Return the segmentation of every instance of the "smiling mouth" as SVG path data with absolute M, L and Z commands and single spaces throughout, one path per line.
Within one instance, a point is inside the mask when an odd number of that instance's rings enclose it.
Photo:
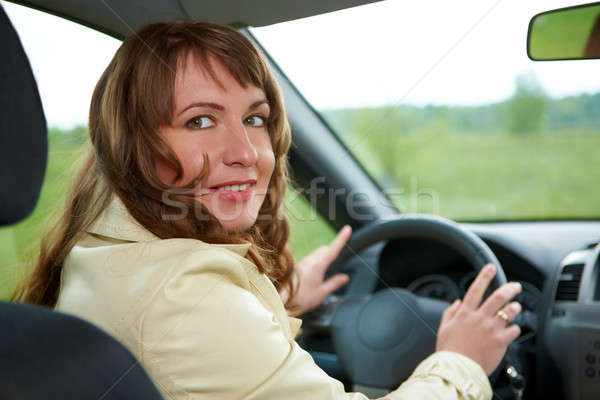
M 249 179 L 245 180 L 234 180 L 223 182 L 214 186 L 207 188 L 212 192 L 221 190 L 226 191 L 239 192 L 247 190 L 249 187 L 253 186 L 258 182 L 254 179 Z
M 256 181 L 240 184 L 226 185 L 215 187 L 209 188 L 209 193 L 215 195 L 218 199 L 223 200 L 228 202 L 239 203 L 244 203 L 248 201 L 252 198 Z
M 255 184 L 251 183 L 245 183 L 247 184 L 235 185 L 228 185 L 217 187 L 209 188 L 212 190 L 210 191 L 225 190 L 237 192 L 248 190 L 247 189 L 251 186 Z

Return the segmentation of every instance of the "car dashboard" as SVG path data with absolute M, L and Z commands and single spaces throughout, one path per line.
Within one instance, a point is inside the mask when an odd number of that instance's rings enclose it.
M 523 310 L 515 321 L 521 326 L 521 336 L 510 346 L 505 362 L 490 378 L 498 398 L 514 398 L 509 383 L 504 373 L 507 364 L 516 365 L 528 382 L 523 398 L 537 398 L 588 399 L 591 393 L 600 393 L 600 277 L 597 271 L 600 233 L 600 223 L 591 221 L 567 222 L 463 223 L 462 227 L 475 233 L 489 246 L 502 266 L 509 281 L 520 281 L 524 290 L 515 300 L 522 304 Z M 462 298 L 477 273 L 463 257 L 444 245 L 431 239 L 415 237 L 379 242 L 365 249 L 345 263 L 339 272 L 347 273 L 351 278 L 349 284 L 332 295 L 329 301 L 342 298 L 351 285 L 359 286 L 372 292 L 395 287 L 405 288 L 417 295 L 451 302 L 455 299 Z M 337 361 L 331 341 L 326 333 L 307 325 L 301 338 L 301 344 L 311 352 L 315 361 L 331 375 L 347 384 L 343 370 Z M 599 317 L 590 321 L 593 314 Z

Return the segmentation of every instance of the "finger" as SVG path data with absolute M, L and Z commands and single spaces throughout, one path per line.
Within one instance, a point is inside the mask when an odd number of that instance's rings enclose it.
M 349 276 L 345 274 L 336 274 L 322 283 L 321 290 L 323 291 L 324 297 L 335 291 L 349 282 Z
M 504 330 L 501 334 L 505 344 L 507 345 L 509 344 L 519 337 L 521 333 L 521 330 L 519 326 L 515 324 L 511 324 L 505 329 Z
M 324 245 L 322 246 L 321 246 L 312 252 L 311 255 L 312 256 L 316 258 L 321 258 L 326 255 L 329 251 L 329 247 L 325 245 Z
M 457 299 L 443 312 L 440 324 L 441 325 L 448 322 L 449 321 L 456 315 L 456 313 L 460 307 L 461 302 L 460 299 Z
M 307 262 L 310 266 L 323 264 L 324 263 L 322 261 L 327 259 L 329 250 L 327 246 L 320 246 L 320 247 L 316 249 L 300 261 Z
M 328 261 L 331 262 L 336 258 L 337 258 L 340 252 L 344 246 L 347 242 L 351 235 L 352 231 L 351 227 L 349 225 L 345 225 L 338 233 L 332 242 L 328 247 Z
M 516 302 L 511 302 L 503 307 L 502 310 L 508 317 L 508 321 L 505 322 L 501 317 L 497 318 L 505 325 L 509 322 L 513 321 L 516 317 L 521 311 L 522 307 L 520 303 Z
M 484 303 L 481 307 L 481 312 L 485 315 L 492 315 L 496 313 L 500 309 L 510 300 L 522 291 L 521 283 L 516 282 L 510 282 L 510 283 L 503 285 L 492 293 Z
M 494 265 L 490 263 L 485 265 L 479 273 L 467 291 L 464 298 L 463 303 L 467 309 L 476 309 L 480 304 L 484 294 L 491 281 L 495 275 L 496 270 Z

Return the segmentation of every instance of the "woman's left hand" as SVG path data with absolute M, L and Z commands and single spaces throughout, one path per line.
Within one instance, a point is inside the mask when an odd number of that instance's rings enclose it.
M 330 265 L 338 256 L 340 252 L 351 236 L 352 230 L 349 225 L 345 225 L 338 233 L 332 242 L 328 245 L 320 247 L 298 262 L 296 266 L 299 276 L 299 285 L 298 290 L 294 299 L 299 306 L 299 310 L 293 314 L 297 316 L 313 309 L 320 305 L 328 295 L 349 282 L 349 276 L 345 274 L 336 274 L 324 280 L 325 273 Z

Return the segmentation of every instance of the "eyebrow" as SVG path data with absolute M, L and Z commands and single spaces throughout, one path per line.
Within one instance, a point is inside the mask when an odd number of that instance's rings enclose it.
M 190 104 L 181 111 L 178 115 L 179 116 L 188 110 L 192 108 L 201 107 L 210 108 L 221 111 L 225 110 L 224 106 L 216 103 L 210 102 L 195 102 Z M 268 104 L 268 100 L 264 98 L 259 100 L 257 100 L 248 107 L 248 111 L 254 109 L 263 104 Z

